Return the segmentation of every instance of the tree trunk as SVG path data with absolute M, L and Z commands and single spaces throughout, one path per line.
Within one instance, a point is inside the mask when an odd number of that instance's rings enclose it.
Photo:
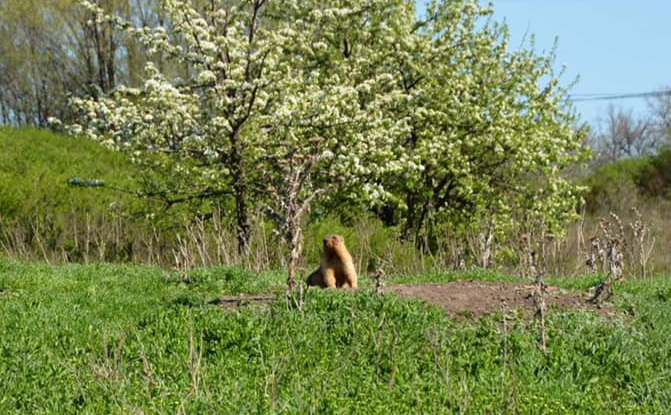
M 249 244 L 251 237 L 251 228 L 249 220 L 249 214 L 246 201 L 247 193 L 247 185 L 242 174 L 235 174 L 234 192 L 236 203 L 236 219 L 237 235 L 238 253 L 242 255 L 249 253 Z
M 288 269 L 288 278 L 287 283 L 289 290 L 293 291 L 296 285 L 296 277 L 299 261 L 303 246 L 303 239 L 301 227 L 297 224 L 300 222 L 291 220 L 288 231 L 289 258 Z
M 245 255 L 249 253 L 249 244 L 251 237 L 251 229 L 247 202 L 248 192 L 248 185 L 244 170 L 244 161 L 241 153 L 240 134 L 239 129 L 235 129 L 231 135 L 232 153 L 230 156 L 231 164 L 231 168 L 233 175 L 233 189 L 236 207 L 236 222 L 237 232 L 238 254 Z
M 480 264 L 483 269 L 489 269 L 493 255 L 494 231 L 495 223 L 493 219 L 492 219 L 487 222 L 485 229 L 480 231 L 478 238 L 481 260 L 481 264 Z
M 423 253 L 428 253 L 430 250 L 430 242 L 433 238 L 427 228 L 427 222 L 429 218 L 429 214 L 430 206 L 428 201 L 423 201 L 414 194 L 409 194 L 406 200 L 408 209 L 406 214 L 406 218 L 401 237 L 407 240 L 412 240 L 417 250 Z

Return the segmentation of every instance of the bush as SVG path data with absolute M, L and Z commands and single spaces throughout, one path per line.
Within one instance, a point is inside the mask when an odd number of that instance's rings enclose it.
M 590 189 L 585 197 L 587 211 L 592 213 L 604 210 L 618 210 L 624 201 L 631 202 L 632 198 L 637 199 L 639 195 L 639 190 L 638 185 L 640 176 L 644 170 L 649 164 L 649 158 L 639 158 L 622 160 L 602 166 L 590 174 L 585 180 L 585 185 Z
M 636 183 L 638 187 L 646 196 L 655 197 L 660 197 L 671 198 L 671 147 L 661 151 L 656 155 L 650 158 L 648 162 L 642 168 L 637 178 Z
M 671 184 L 671 148 L 661 150 L 657 155 L 621 160 L 605 165 L 595 170 L 585 179 L 585 183 L 590 189 L 586 197 L 586 203 L 588 211 L 595 212 L 602 210 L 619 210 L 623 202 L 627 203 L 629 208 L 637 203 L 640 196 L 648 198 L 670 198 Z

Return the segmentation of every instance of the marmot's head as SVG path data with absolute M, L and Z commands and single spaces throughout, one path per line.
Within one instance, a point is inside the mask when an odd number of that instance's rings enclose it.
M 340 235 L 327 235 L 323 240 L 323 245 L 325 249 L 334 249 L 339 246 L 344 244 L 344 238 Z

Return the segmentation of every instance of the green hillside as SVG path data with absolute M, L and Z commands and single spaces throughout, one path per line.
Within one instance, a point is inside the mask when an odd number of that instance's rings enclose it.
M 92 259 L 101 260 L 131 259 L 133 235 L 121 234 L 121 227 L 114 224 L 124 222 L 125 226 L 137 200 L 125 192 L 106 189 L 72 187 L 68 183 L 68 179 L 75 177 L 98 179 L 122 188 L 134 188 L 134 179 L 139 175 L 123 155 L 107 149 L 92 141 L 81 138 L 73 138 L 53 133 L 48 130 L 0 128 L 0 246 L 2 254 L 29 259 L 79 261 Z
M 98 179 L 122 189 L 138 189 L 145 173 L 129 163 L 125 156 L 82 138 L 72 138 L 45 130 L 0 128 L 0 255 L 23 260 L 41 259 L 54 262 L 129 261 L 187 268 L 194 265 L 254 264 L 253 269 L 281 267 L 285 252 L 270 235 L 271 230 L 260 216 L 256 218 L 250 258 L 244 259 L 238 255 L 232 214 L 225 207 L 218 215 L 194 217 L 188 206 L 176 206 L 164 211 L 164 205 L 137 199 L 130 194 L 110 189 L 72 187 L 67 183 L 69 178 Z M 650 230 L 646 240 L 627 235 L 626 267 L 636 273 L 642 259 L 632 254 L 650 251 L 649 269 L 659 272 L 671 270 L 671 259 L 668 255 L 671 238 L 667 225 L 670 220 L 671 202 L 669 198 L 671 151 L 665 150 L 655 156 L 621 161 L 603 166 L 580 180 L 591 190 L 586 194 L 587 208 L 584 223 L 569 225 L 568 237 L 550 272 L 554 275 L 585 271 L 585 260 L 574 247 L 577 242 L 577 225 L 587 238 L 598 234 L 600 218 L 612 218 L 610 212 L 616 213 L 629 232 L 631 223 L 641 219 Z M 308 269 L 318 262 L 321 237 L 335 232 L 343 235 L 362 269 L 381 258 L 392 266 L 395 274 L 451 269 L 454 264 L 452 251 L 465 242 L 449 234 L 432 256 L 421 255 L 408 241 L 398 237 L 394 228 L 385 226 L 374 218 L 363 217 L 356 221 L 344 221 L 335 217 L 307 224 L 304 255 Z M 518 265 L 516 237 L 508 235 L 509 245 L 498 246 L 498 264 L 511 270 Z M 477 265 L 477 250 L 466 249 L 467 261 Z M 147 221 L 149 211 L 156 214 Z
M 68 185 L 67 180 L 72 177 L 80 177 L 100 179 L 123 186 L 132 186 L 132 168 L 122 154 L 111 151 L 89 140 L 62 136 L 45 130 L 0 128 L 0 216 L 5 224 L 14 222 L 34 215 L 46 210 L 53 214 L 76 212 L 96 212 L 107 208 L 111 202 L 128 201 L 129 197 L 118 192 L 74 188 Z

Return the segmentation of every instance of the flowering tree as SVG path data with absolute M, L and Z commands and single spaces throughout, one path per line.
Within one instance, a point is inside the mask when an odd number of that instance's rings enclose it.
M 213 1 L 159 0 L 165 24 L 153 28 L 139 27 L 108 13 L 89 0 L 82 3 L 101 21 L 109 21 L 143 42 L 148 55 L 161 57 L 149 65 L 140 88 L 119 87 L 110 93 L 72 100 L 81 115 L 81 123 L 70 128 L 129 154 L 134 161 L 170 180 L 153 186 L 152 193 L 164 196 L 167 204 L 220 197 L 233 201 L 240 250 L 246 249 L 251 227 L 249 210 L 258 205 L 268 213 L 289 248 L 289 281 L 292 286 L 302 244 L 301 228 L 311 204 L 331 198 L 368 204 L 385 204 L 400 212 L 407 233 L 419 236 L 431 216 L 463 221 L 490 214 L 510 219 L 512 204 L 546 218 L 563 218 L 576 202 L 572 187 L 561 177 L 562 168 L 579 157 L 580 135 L 572 131 L 573 119 L 565 104 L 565 94 L 550 71 L 552 57 L 537 57 L 532 51 L 508 52 L 505 27 L 482 20 L 490 13 L 474 0 L 456 0 L 430 5 L 426 19 L 417 20 L 413 2 L 406 0 L 377 0 L 319 1 L 279 0 Z
M 198 10 L 192 1 L 164 0 L 160 4 L 165 17 L 165 25 L 153 28 L 136 26 L 108 14 L 93 2 L 81 2 L 101 20 L 112 20 L 117 27 L 142 40 L 149 54 L 172 60 L 171 74 L 162 66 L 148 63 L 144 85 L 137 89 L 119 87 L 112 95 L 73 100 L 74 105 L 81 110 L 84 127 L 74 127 L 112 147 L 127 151 L 136 162 L 155 170 L 169 172 L 170 181 L 155 192 L 173 196 L 168 202 L 226 196 L 234 198 L 239 250 L 245 251 L 250 237 L 250 185 L 254 152 L 249 126 L 257 116 L 271 111 L 278 97 L 271 94 L 286 77 L 279 62 L 284 59 L 285 43 L 292 41 L 288 21 L 279 19 L 282 3 L 257 0 L 240 2 L 218 1 Z
M 128 152 L 134 161 L 151 169 L 165 172 L 170 181 L 152 192 L 166 195 L 166 203 L 219 196 L 234 198 L 240 250 L 245 249 L 250 233 L 249 209 L 252 203 L 261 202 L 281 230 L 291 249 L 290 259 L 292 279 L 301 244 L 300 224 L 311 202 L 327 188 L 344 182 L 353 187 L 364 151 L 370 157 L 393 143 L 380 131 L 389 124 L 378 101 L 387 99 L 391 76 L 374 66 L 388 55 L 389 46 L 398 36 L 388 24 L 393 19 L 408 21 L 414 10 L 411 3 L 401 1 L 361 0 L 342 5 L 337 2 L 274 1 L 256 0 L 244 2 L 217 1 L 200 10 L 187 1 L 165 0 L 160 3 L 167 18 L 167 26 L 158 28 L 135 27 L 88 1 L 82 2 L 102 20 L 108 20 L 142 40 L 150 54 L 172 57 L 180 64 L 183 77 L 171 79 L 157 64 L 149 63 L 143 87 L 135 89 L 120 87 L 111 94 L 72 100 L 82 117 L 82 123 L 71 127 L 72 132 L 85 134 L 110 146 Z
M 374 0 L 341 4 L 302 2 L 284 6 L 283 15 L 292 23 L 288 32 L 293 42 L 284 43 L 284 55 L 290 57 L 277 65 L 285 75 L 281 82 L 274 83 L 272 91 L 276 103 L 271 111 L 260 115 L 255 122 L 254 163 L 260 176 L 256 196 L 275 223 L 289 249 L 289 286 L 293 286 L 302 245 L 302 226 L 311 203 L 331 198 L 345 188 L 358 199 L 370 200 L 377 198 L 365 172 L 388 170 L 390 165 L 381 162 L 367 166 L 363 164 L 392 155 L 394 131 L 399 126 L 387 115 L 388 103 L 398 95 L 384 64 L 390 56 L 389 51 L 399 37 L 398 26 L 410 21 L 414 11 L 411 3 Z M 292 56 L 290 51 L 300 51 L 300 57 Z
M 406 135 L 399 137 L 396 158 L 404 168 L 384 179 L 384 188 L 399 197 L 405 233 L 422 247 L 427 223 L 434 217 L 448 218 L 453 223 L 476 224 L 496 217 L 496 223 L 509 224 L 515 210 L 538 217 L 555 229 L 564 224 L 580 200 L 576 189 L 562 174 L 566 167 L 586 156 L 581 144 L 585 131 L 575 129 L 576 118 L 567 102 L 566 89 L 561 87 L 552 71 L 553 55 L 537 56 L 531 49 L 511 52 L 507 48 L 508 35 L 506 25 L 482 23 L 482 18 L 492 12 L 473 1 L 432 2 L 428 7 L 426 19 L 410 41 L 399 44 L 396 51 L 396 83 L 407 99 L 396 111 L 397 116 L 404 117 L 409 128 Z

